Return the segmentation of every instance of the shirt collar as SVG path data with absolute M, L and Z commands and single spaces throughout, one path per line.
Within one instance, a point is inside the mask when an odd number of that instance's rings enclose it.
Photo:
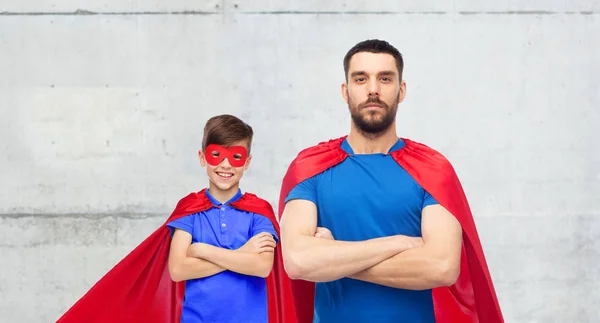
M 210 194 L 209 189 L 206 190 L 206 195 L 213 205 L 218 206 L 227 205 L 238 200 L 242 197 L 242 194 L 241 189 L 238 189 L 237 193 L 230 199 L 224 203 L 221 203 Z
M 405 142 L 402 139 L 398 138 L 397 142 L 392 146 L 387 154 L 383 154 L 385 155 L 389 154 L 402 148 L 405 146 Z M 346 139 L 344 139 L 341 145 L 341 147 L 344 151 L 350 155 L 354 155 L 354 152 L 351 147 L 347 141 L 347 137 Z

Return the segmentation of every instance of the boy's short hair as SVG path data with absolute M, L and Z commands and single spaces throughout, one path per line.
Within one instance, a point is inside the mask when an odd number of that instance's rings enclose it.
M 253 131 L 252 127 L 237 117 L 227 114 L 211 117 L 205 125 L 202 146 L 202 150 L 204 151 L 208 145 L 213 144 L 224 146 L 230 146 L 234 143 L 239 141 L 246 140 L 249 153 L 250 151 L 253 135 Z

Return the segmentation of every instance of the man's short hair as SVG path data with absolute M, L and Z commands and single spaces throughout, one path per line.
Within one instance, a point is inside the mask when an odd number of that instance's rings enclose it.
M 387 42 L 382 40 L 374 39 L 370 39 L 361 42 L 357 44 L 348 51 L 344 58 L 343 62 L 345 74 L 346 82 L 348 78 L 349 65 L 351 58 L 356 54 L 362 52 L 379 53 L 390 54 L 395 58 L 400 80 L 402 80 L 402 78 L 404 63 L 402 55 L 396 48 Z

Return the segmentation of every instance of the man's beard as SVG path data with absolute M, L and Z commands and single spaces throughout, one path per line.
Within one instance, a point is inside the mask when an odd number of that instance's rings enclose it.
M 376 138 L 380 136 L 389 129 L 395 120 L 396 115 L 399 102 L 399 97 L 392 103 L 391 107 L 383 101 L 378 98 L 369 98 L 368 100 L 355 107 L 349 99 L 349 108 L 353 122 L 362 134 L 371 138 Z M 362 111 L 367 104 L 377 104 L 381 106 L 382 111 L 378 110 L 370 111 L 366 113 L 362 113 Z M 379 118 L 374 118 L 377 114 L 384 114 Z M 371 116 L 371 118 L 367 118 L 367 116 Z

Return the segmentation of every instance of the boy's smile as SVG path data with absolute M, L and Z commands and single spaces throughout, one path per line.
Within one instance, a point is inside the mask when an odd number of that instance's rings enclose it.
M 232 178 L 233 174 L 234 173 L 224 172 L 216 172 L 219 177 L 224 180 L 228 180 Z

